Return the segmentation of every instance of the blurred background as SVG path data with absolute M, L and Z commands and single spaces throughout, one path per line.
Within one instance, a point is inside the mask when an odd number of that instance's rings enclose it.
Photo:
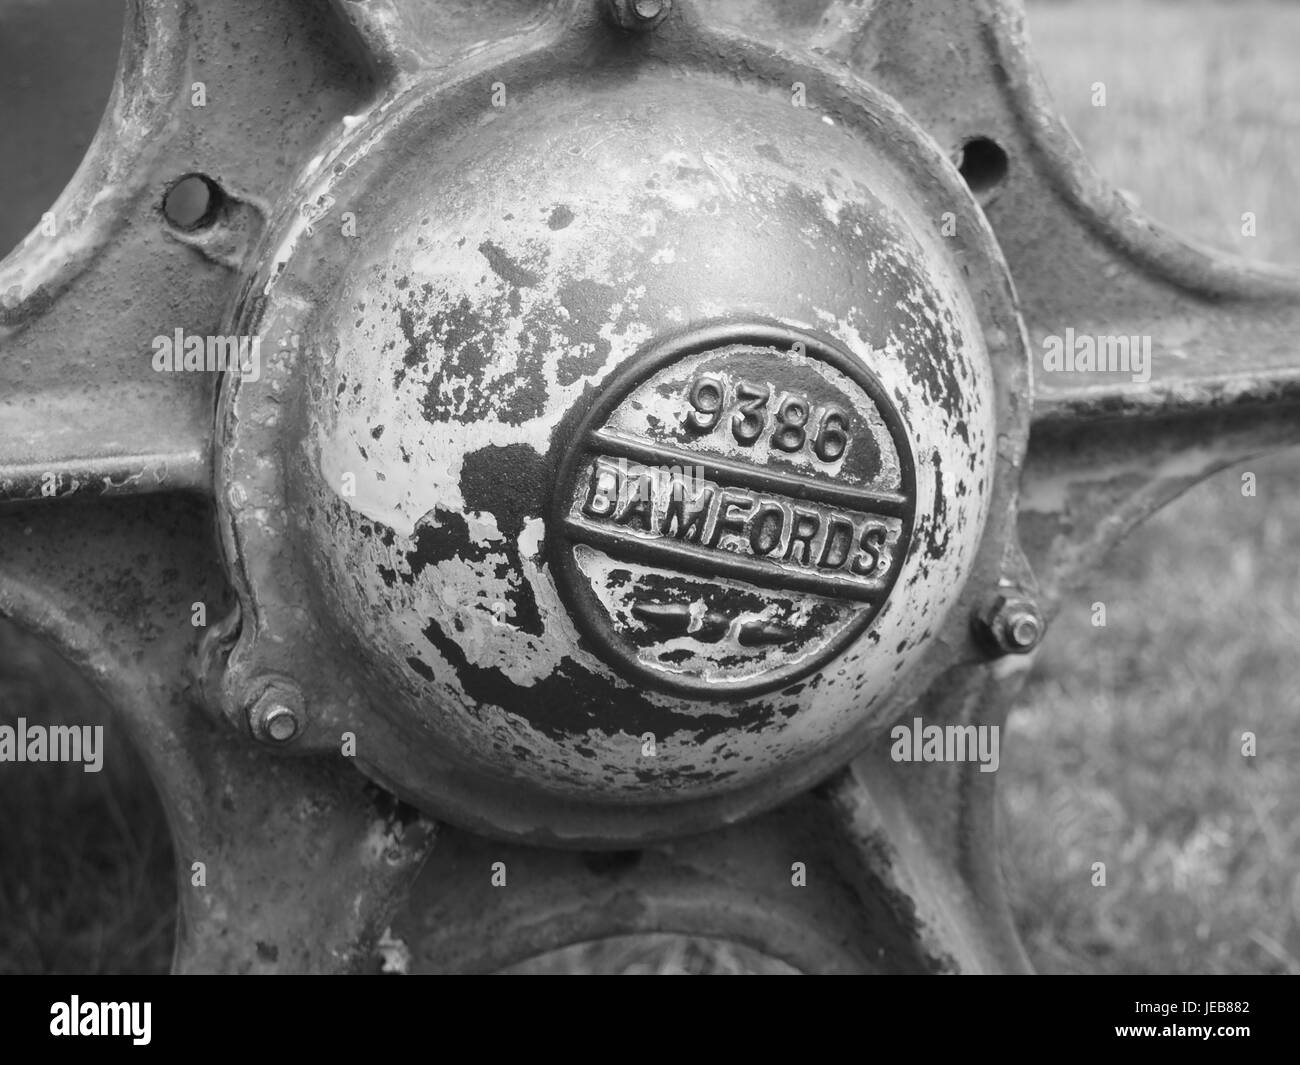
M 1298 973 L 1300 965 L 1300 451 L 1249 462 L 1205 482 L 1155 517 L 1124 544 L 1058 617 L 1007 728 L 1001 766 L 1001 861 L 1019 926 L 1034 964 L 1045 973 Z M 1101 173 L 1158 218 L 1212 248 L 1300 266 L 1300 5 L 1273 0 L 1028 0 L 1032 44 L 1057 105 Z M 0 765 L 0 973 L 166 971 L 171 957 L 175 886 L 164 818 L 145 773 L 93 692 L 44 648 L 0 619 L 0 724 L 21 716 L 50 723 L 106 723 L 105 770 L 91 775 L 72 765 L 29 765 L 18 775 Z M 0 0 L 0 253 L 14 245 L 40 219 L 89 143 L 111 87 L 121 23 L 121 0 Z M 669 936 L 584 946 L 518 968 L 533 972 L 764 972 L 783 967 L 737 948 Z M 1241 733 L 1258 735 L 1258 757 L 1241 757 Z M 1242 471 L 1256 473 L 1257 496 L 1241 496 Z M 1095 861 L 1107 863 L 1107 887 L 1090 886 Z M 1256 212 L 1257 236 L 1241 235 L 1242 212 Z M 1106 603 L 1107 627 L 1090 625 L 1091 605 Z M 1092 106 L 1095 82 L 1106 84 L 1106 106 Z

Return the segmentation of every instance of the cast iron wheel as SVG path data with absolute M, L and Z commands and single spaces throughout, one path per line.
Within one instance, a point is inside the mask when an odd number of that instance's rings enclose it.
M 113 99 L 82 167 L 39 228 L 0 267 L 0 609 L 93 676 L 127 723 L 164 798 L 181 869 L 177 971 L 343 971 L 372 968 L 380 942 L 411 970 L 489 971 L 564 945 L 613 935 L 670 932 L 731 938 L 809 971 L 1027 971 L 996 869 L 993 778 L 974 761 L 896 762 L 889 734 L 896 721 L 997 727 L 1063 594 L 1140 521 L 1215 470 L 1300 440 L 1300 276 L 1202 253 L 1145 218 L 1097 178 L 1052 110 L 1026 52 L 1021 12 L 1004 0 L 886 0 L 852 3 L 373 0 L 132 0 Z M 635 530 L 624 498 L 622 530 L 599 527 L 601 457 L 698 461 L 726 520 L 747 508 L 819 524 L 823 539 L 767 560 L 750 524 L 724 552 Z M 1149 380 L 1098 368 L 1044 374 L 1035 355 L 1068 330 L 1079 337 L 1152 339 Z M 778 392 L 761 431 L 791 431 L 759 462 L 737 460 L 766 373 Z M 635 414 L 680 386 L 695 410 L 687 443 Z M 860 575 L 832 544 L 837 520 L 882 551 Z M 718 410 L 738 411 L 726 449 L 709 443 Z M 879 460 L 854 474 L 837 432 Z

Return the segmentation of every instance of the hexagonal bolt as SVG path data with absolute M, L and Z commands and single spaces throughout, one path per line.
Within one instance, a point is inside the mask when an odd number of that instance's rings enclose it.
M 1000 594 L 992 602 L 987 609 L 977 614 L 974 619 L 977 631 L 1002 654 L 1024 654 L 1033 650 L 1041 640 L 1046 630 L 1046 622 L 1036 603 L 1031 599 L 1021 594 Z
M 643 31 L 654 29 L 667 17 L 672 5 L 671 0 L 606 0 L 606 10 L 613 23 L 626 30 Z
M 303 698 L 299 689 L 289 681 L 277 680 L 267 686 L 248 708 L 248 722 L 254 737 L 261 741 L 278 745 L 287 744 L 299 734 L 303 726 Z

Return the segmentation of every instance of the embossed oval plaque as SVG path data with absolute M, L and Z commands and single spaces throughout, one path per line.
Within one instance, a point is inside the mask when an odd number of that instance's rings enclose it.
M 775 690 L 811 673 L 857 639 L 886 602 L 906 558 L 914 527 L 916 490 L 913 456 L 899 415 L 876 376 L 857 357 L 820 337 L 775 324 L 726 324 L 680 336 L 654 346 L 617 371 L 578 419 L 558 463 L 557 490 L 547 529 L 551 565 L 563 598 L 594 649 L 626 676 L 657 688 L 701 698 L 734 698 Z

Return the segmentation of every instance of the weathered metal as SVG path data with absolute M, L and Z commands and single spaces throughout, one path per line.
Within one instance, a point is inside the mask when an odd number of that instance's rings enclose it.
M 1018 590 L 1013 589 L 1008 593 L 998 593 L 982 612 L 977 613 L 974 619 L 979 635 L 1000 652 L 1023 654 L 1028 653 L 1035 648 L 1045 633 L 1045 621 L 1036 603 Z
M 955 174 L 892 106 L 807 59 L 801 82 L 843 117 L 829 124 L 788 102 L 789 59 L 751 41 L 679 19 L 660 28 L 633 68 L 670 58 L 695 79 L 633 78 L 610 30 L 582 3 L 523 41 L 483 52 L 356 120 L 305 176 L 295 199 L 315 209 L 285 213 L 223 334 L 262 336 L 265 350 L 259 378 L 229 377 L 220 394 L 216 493 L 244 623 L 234 648 L 214 636 L 206 668 L 213 693 L 233 720 L 264 673 L 297 676 L 309 708 L 297 749 L 335 750 L 344 731 L 358 736 L 357 764 L 411 801 L 464 824 L 535 840 L 605 846 L 706 828 L 776 803 L 812 783 L 881 731 L 944 664 L 972 654 L 961 610 L 944 630 L 971 571 L 996 584 L 1014 509 L 1012 467 L 994 464 L 994 440 L 1024 446 L 1027 357 L 991 237 Z M 718 542 L 721 493 L 750 484 L 770 493 L 731 501 L 787 508 L 786 541 L 796 520 L 830 527 L 829 500 L 859 543 L 880 530 L 881 578 L 823 578 L 821 532 L 797 558 L 748 560 Z M 624 497 L 610 523 L 583 518 L 596 453 L 646 470 L 700 470 L 678 489 L 714 502 L 695 538 L 646 535 L 667 521 L 665 504 L 633 531 Z M 842 410 L 845 454 L 818 460 L 811 434 L 783 453 L 777 422 L 792 401 L 809 405 L 794 421 Z M 691 402 L 693 374 L 725 388 L 717 431 L 705 431 Z M 720 55 L 734 56 L 756 84 L 737 88 L 713 76 Z M 682 629 L 654 642 L 673 605 L 687 613 Z M 930 223 L 951 207 L 959 232 L 944 240 Z M 346 207 L 371 205 L 355 236 L 346 235 Z M 913 187 L 918 195 L 885 202 L 876 190 Z
M 993 861 L 993 774 L 980 765 L 893 757 L 890 728 L 905 719 L 966 735 L 1000 725 L 1020 671 L 994 660 L 1035 648 L 1064 588 L 1135 523 L 1199 478 L 1246 454 L 1300 440 L 1297 277 L 1213 258 L 1174 240 L 1101 185 L 1045 102 L 1014 5 L 986 0 L 555 2 L 137 0 L 131 7 L 115 95 L 85 164 L 54 208 L 56 236 L 33 233 L 0 269 L 0 607 L 93 673 L 126 716 L 170 810 L 182 870 L 179 971 L 365 969 L 390 922 L 418 969 L 488 969 L 562 943 L 623 932 L 682 931 L 732 936 L 812 970 L 1025 970 Z M 1035 353 L 1064 330 L 1152 338 L 1147 380 L 1098 371 L 1045 372 Z M 208 200 L 187 210 L 168 194 L 196 176 Z
M 671 0 L 607 0 L 606 12 L 615 25 L 626 30 L 641 32 L 654 29 L 666 18 L 671 9 Z

